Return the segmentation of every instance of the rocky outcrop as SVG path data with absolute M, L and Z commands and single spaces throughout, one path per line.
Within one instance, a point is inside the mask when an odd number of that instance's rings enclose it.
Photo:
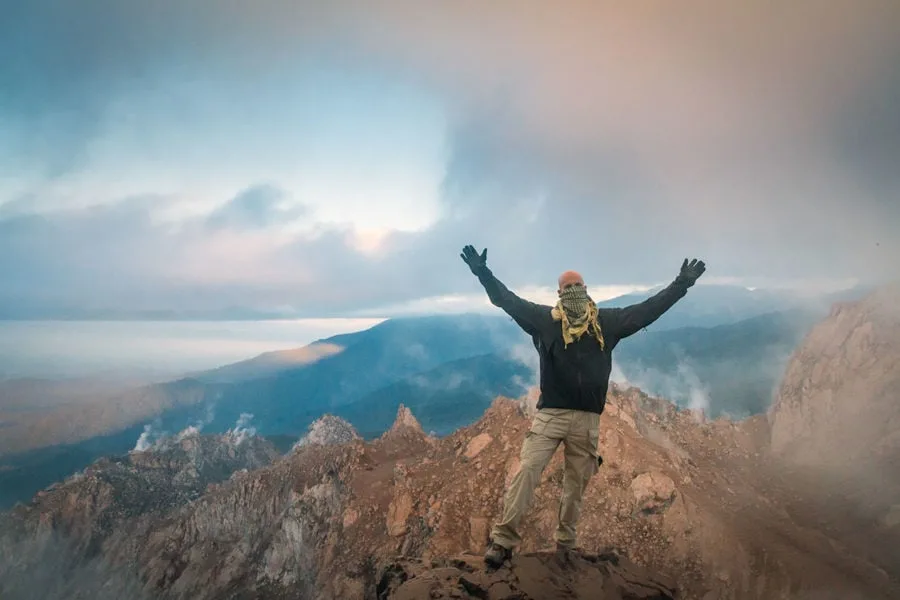
M 671 581 L 654 574 L 611 552 L 596 554 L 576 552 L 564 553 L 539 552 L 514 557 L 509 566 L 494 570 L 486 570 L 480 556 L 465 554 L 447 559 L 429 560 L 400 558 L 387 564 L 381 571 L 376 590 L 378 600 L 415 600 L 426 599 L 549 600 L 553 599 L 590 600 L 675 600 L 676 592 Z
M 361 440 L 361 438 L 354 427 L 344 419 L 333 415 L 325 415 L 310 424 L 306 433 L 294 446 L 295 450 L 308 444 L 329 445 L 339 445 Z
M 394 422 L 386 435 L 408 431 L 418 433 L 423 431 L 420 423 L 415 417 L 410 409 L 401 403 L 398 408 L 397 415 Z
M 672 478 L 662 473 L 647 472 L 639 475 L 632 480 L 630 487 L 634 495 L 636 510 L 648 515 L 665 511 L 676 499 L 676 488 Z
M 426 454 L 433 451 L 438 439 L 425 433 L 421 425 L 408 407 L 400 404 L 393 424 L 387 431 L 374 442 L 374 447 L 380 452 L 392 457 L 413 455 L 422 453 Z
M 858 302 L 835 305 L 829 317 L 814 328 L 791 359 L 769 417 L 771 423 L 773 452 L 796 464 L 824 465 L 849 471 L 862 465 L 891 465 L 893 474 L 900 465 L 900 318 L 900 284 L 879 289 Z
M 611 387 L 609 410 L 602 418 L 601 450 L 606 460 L 598 475 L 590 482 L 583 504 L 580 545 L 593 550 L 612 546 L 644 569 L 672 575 L 683 598 L 771 598 L 793 589 L 815 590 L 827 586 L 853 593 L 864 587 L 871 597 L 889 597 L 880 586 L 890 585 L 877 567 L 834 548 L 837 544 L 821 533 L 798 527 L 767 494 L 770 477 L 763 454 L 768 442 L 764 418 L 737 423 L 721 420 L 699 424 L 696 415 L 636 390 Z M 491 523 L 499 516 L 504 490 L 519 467 L 518 455 L 528 424 L 519 401 L 498 399 L 479 422 L 415 452 L 383 462 L 377 444 L 364 452 L 376 463 L 351 484 L 339 535 L 348 548 L 375 548 L 373 555 L 341 555 L 331 566 L 335 579 L 328 591 L 336 597 L 353 587 L 344 573 L 363 573 L 374 556 L 384 562 L 399 554 L 430 561 L 464 552 L 481 553 L 487 545 Z M 561 450 L 552 460 L 537 491 L 533 510 L 523 527 L 523 553 L 540 552 L 552 543 L 564 467 Z
M 358 466 L 360 447 L 352 444 L 340 446 L 312 446 L 255 473 L 244 473 L 210 490 L 204 497 L 146 529 L 139 544 L 134 545 L 122 539 L 108 545 L 107 551 L 130 557 L 129 562 L 146 584 L 148 591 L 161 598 L 213 600 L 238 590 L 256 597 L 281 597 L 288 593 L 301 598 L 316 597 L 328 543 L 345 502 L 345 483 Z

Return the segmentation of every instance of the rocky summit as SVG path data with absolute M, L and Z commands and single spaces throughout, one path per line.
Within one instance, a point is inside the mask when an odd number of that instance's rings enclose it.
M 614 553 L 595 554 L 578 552 L 537 552 L 519 556 L 505 567 L 495 570 L 486 570 L 480 556 L 469 553 L 445 559 L 425 561 L 413 558 L 400 558 L 387 564 L 383 569 L 377 584 L 376 593 L 377 600 L 417 600 L 425 598 L 439 599 L 539 600 L 673 600 L 678 596 L 672 582 L 651 573 Z
M 838 481 L 814 477 L 783 456 L 793 431 L 817 440 L 816 421 L 802 428 L 797 421 L 823 401 L 830 412 L 842 410 L 824 390 L 834 376 L 818 371 L 810 347 L 834 338 L 817 331 L 794 356 L 774 414 L 741 420 L 711 419 L 631 387 L 611 386 L 607 408 L 601 420 L 602 468 L 590 482 L 584 498 L 577 551 L 558 555 L 553 543 L 564 464 L 559 450 L 545 471 L 531 512 L 522 527 L 524 544 L 505 567 L 488 572 L 481 561 L 491 526 L 501 511 L 504 491 L 519 467 L 519 452 L 534 409 L 534 391 L 519 399 L 497 398 L 478 421 L 441 439 L 425 433 L 410 410 L 401 405 L 392 428 L 368 443 L 343 423 L 328 418 L 311 430 L 316 433 L 283 456 L 255 434 L 203 436 L 195 432 L 138 453 L 104 459 L 0 517 L 0 598 L 288 599 L 535 598 L 672 598 L 706 600 L 831 599 L 867 600 L 900 598 L 900 520 L 882 511 L 900 502 L 891 485 L 864 488 L 882 512 L 857 511 Z M 865 340 L 884 345 L 878 336 L 891 322 L 871 328 L 852 311 L 868 310 L 866 303 L 842 308 L 831 316 L 844 342 L 827 350 L 831 372 L 842 368 L 840 384 L 877 391 L 853 397 L 862 412 L 870 397 L 879 411 L 883 397 L 873 374 L 891 372 L 879 358 L 853 359 Z M 883 458 L 894 437 L 883 431 L 876 452 L 856 455 L 859 472 Z

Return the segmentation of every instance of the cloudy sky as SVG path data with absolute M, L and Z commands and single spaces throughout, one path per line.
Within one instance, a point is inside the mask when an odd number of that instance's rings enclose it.
M 489 264 L 505 283 L 538 299 L 566 268 L 581 270 L 598 298 L 669 281 L 687 255 L 708 261 L 707 282 L 795 285 L 882 281 L 900 274 L 900 4 L 894 0 L 798 0 L 788 3 L 706 0 L 671 2 L 336 2 L 190 0 L 5 2 L 0 32 L 0 309 L 167 309 L 205 311 L 235 306 L 309 316 L 383 314 L 403 308 L 460 306 L 484 295 L 458 256 L 465 243 L 488 248 Z

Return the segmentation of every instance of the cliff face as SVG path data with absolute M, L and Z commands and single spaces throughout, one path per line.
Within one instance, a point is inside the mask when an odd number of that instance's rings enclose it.
M 38 493 L 30 506 L 18 507 L 9 513 L 8 518 L 29 516 L 21 523 L 40 526 L 72 537 L 79 545 L 90 546 L 95 537 L 103 537 L 136 518 L 152 514 L 162 515 L 201 497 L 213 484 L 226 480 L 238 471 L 250 471 L 269 464 L 279 456 L 273 445 L 261 438 L 230 435 L 202 436 L 197 431 L 188 431 L 175 438 L 166 439 L 148 451 L 134 451 L 125 456 L 101 459 L 83 471 Z
M 118 553 L 123 542 L 133 547 L 159 522 L 200 498 L 216 485 L 235 475 L 252 471 L 272 463 L 279 455 L 271 443 L 238 430 L 215 436 L 201 436 L 196 430 L 188 430 L 176 437 L 164 439 L 148 450 L 118 457 L 101 459 L 83 471 L 38 493 L 30 504 L 0 515 L 0 597 L 21 598 L 84 598 L 143 597 L 143 585 L 131 570 L 121 566 L 128 556 Z
M 774 457 L 790 470 L 792 492 L 807 501 L 791 501 L 786 508 L 798 522 L 831 530 L 855 554 L 884 565 L 900 565 L 900 284 L 880 288 L 858 302 L 835 305 L 829 317 L 816 326 L 793 355 L 769 416 Z
M 849 471 L 861 465 L 878 465 L 897 474 L 900 470 L 900 284 L 879 289 L 858 302 L 835 305 L 829 317 L 815 327 L 792 357 L 770 415 L 773 452 L 796 464 L 820 466 Z
M 5 517 L 0 559 L 0 597 L 30 598 L 41 581 L 77 581 L 97 572 L 132 597 L 163 598 L 402 598 L 418 585 L 449 597 L 537 597 L 527 590 L 529 573 L 542 573 L 564 586 L 595 585 L 611 598 L 664 598 L 676 587 L 681 598 L 793 598 L 798 591 L 831 590 L 846 597 L 887 598 L 899 592 L 874 563 L 855 557 L 827 534 L 797 524 L 784 509 L 764 452 L 769 443 L 765 420 L 707 422 L 664 401 L 613 386 L 602 425 L 601 451 L 606 462 L 587 488 L 579 534 L 585 553 L 567 568 L 545 552 L 551 547 L 563 471 L 561 451 L 548 466 L 531 515 L 523 527 L 525 544 L 506 572 L 485 574 L 478 565 L 492 523 L 501 510 L 503 491 L 518 467 L 518 453 L 529 424 L 521 402 L 498 398 L 480 421 L 441 440 L 425 434 L 409 410 L 401 406 L 394 427 L 370 444 L 355 437 L 341 444 L 306 444 L 262 467 L 272 454 L 254 437 L 259 453 L 241 454 L 228 476 L 219 468 L 214 481 L 189 476 L 188 492 L 177 494 L 179 473 L 215 462 L 174 460 L 150 453 L 115 464 L 99 463 L 81 479 L 66 481 Z M 65 560 L 49 574 L 43 571 L 48 553 L 21 551 L 41 544 L 48 549 L 65 545 Z M 201 455 L 230 456 L 227 440 L 211 438 Z M 63 585 L 39 590 L 44 598 L 61 597 Z M 169 464 L 162 477 L 135 476 Z M 652 595 L 624 592 L 629 581 Z M 104 598 L 104 590 L 92 590 L 93 600 Z M 459 556 L 469 567 L 446 561 Z

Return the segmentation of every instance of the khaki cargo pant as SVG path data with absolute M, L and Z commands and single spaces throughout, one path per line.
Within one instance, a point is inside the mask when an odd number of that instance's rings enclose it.
M 560 443 L 564 443 L 565 471 L 555 539 L 560 544 L 574 546 L 576 542 L 576 526 L 579 518 L 583 493 L 590 479 L 598 470 L 599 414 L 569 409 L 544 408 L 538 411 L 526 436 L 520 455 L 521 466 L 505 495 L 502 519 L 492 527 L 491 537 L 492 541 L 506 548 L 514 548 L 522 542 L 518 532 L 521 522 L 531 507 L 535 489 L 540 483 L 542 474 Z

